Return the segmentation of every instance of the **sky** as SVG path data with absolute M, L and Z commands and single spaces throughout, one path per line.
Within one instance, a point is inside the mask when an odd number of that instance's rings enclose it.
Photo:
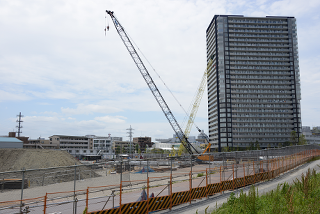
M 155 139 L 172 137 L 173 131 L 122 42 L 113 25 L 110 17 L 106 17 L 105 10 L 112 10 L 119 21 L 137 46 L 149 72 L 183 130 L 186 125 L 185 114 L 180 105 L 187 111 L 199 85 L 206 66 L 206 29 L 215 14 L 242 15 L 252 17 L 272 15 L 281 16 L 294 16 L 297 20 L 302 96 L 302 126 L 320 126 L 320 50 L 320 0 L 281 0 L 277 1 L 259 0 L 134 0 L 96 0 L 92 1 L 76 0 L 58 0 L 52 1 L 30 0 L 0 0 L 0 135 L 6 135 L 12 131 L 17 131 L 16 115 L 23 114 L 22 135 L 32 138 L 47 138 L 52 135 L 89 135 L 122 137 L 128 141 L 128 127 L 133 127 L 133 137 L 149 136 Z M 205 92 L 195 120 L 196 125 L 207 133 L 208 129 L 207 114 L 207 98 Z M 178 101 L 178 103 L 164 85 L 163 81 L 168 86 Z M 190 136 L 198 135 L 196 129 L 192 128 Z M 109 25 L 110 29 L 105 36 L 104 28 Z

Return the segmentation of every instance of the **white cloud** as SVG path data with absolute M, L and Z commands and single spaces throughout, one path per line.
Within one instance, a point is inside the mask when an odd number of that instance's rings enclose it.
M 32 99 L 30 97 L 22 94 L 5 91 L 0 89 L 0 102 L 3 101 L 15 101 L 19 100 L 20 101 Z
M 68 108 L 61 108 L 61 112 L 68 115 L 86 114 L 99 113 L 112 113 L 121 111 L 121 109 L 114 107 L 105 105 L 91 104 L 86 105 L 82 104 L 78 104 L 76 109 Z
M 102 117 L 95 117 L 95 120 L 101 121 L 107 123 L 124 123 L 126 118 L 122 116 L 110 117 L 112 116 L 106 116 Z
M 152 1 L 140 0 L 132 1 L 128 0 L 116 1 L 107 0 L 85 1 L 28 1 L 18 0 L 14 1 L 0 1 L 0 99 L 2 110 L 1 121 L 7 121 L 21 110 L 26 116 L 24 134 L 46 133 L 48 137 L 53 134 L 77 134 L 82 135 L 90 133 L 101 135 L 112 132 L 126 137 L 126 129 L 131 125 L 136 126 L 136 134 L 141 134 L 160 137 L 170 137 L 173 132 L 168 122 L 161 123 L 159 118 L 154 118 L 154 122 L 141 123 L 146 118 L 135 118 L 135 114 L 148 113 L 158 115 L 161 110 L 148 88 L 114 28 L 109 17 L 110 30 L 104 37 L 105 18 L 105 9 L 113 10 L 119 20 L 185 109 L 189 106 L 206 67 L 206 29 L 215 14 L 242 14 L 246 16 L 259 16 L 274 15 L 293 16 L 297 17 L 301 69 L 303 122 L 317 124 L 320 118 L 316 114 L 318 102 L 314 100 L 319 90 L 319 67 L 318 62 L 320 45 L 316 42 L 320 33 L 319 16 L 320 2 L 316 0 L 305 1 L 291 0 L 270 1 L 264 0 L 255 1 L 251 0 L 199 0 L 195 1 L 179 0 L 158 0 Z M 184 113 L 147 63 L 146 66 L 170 108 L 179 121 L 184 117 Z M 199 127 L 207 130 L 207 100 L 205 94 L 195 121 Z M 5 132 L 15 127 L 14 121 L 0 127 L 1 131 Z

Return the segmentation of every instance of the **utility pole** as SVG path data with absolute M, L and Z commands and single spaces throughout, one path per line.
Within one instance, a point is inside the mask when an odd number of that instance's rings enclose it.
M 131 126 L 130 124 L 130 128 L 127 129 L 125 129 L 130 131 L 126 132 L 130 135 L 126 137 L 129 137 L 130 141 L 130 148 L 129 153 L 130 151 L 130 155 L 132 158 L 132 134 L 133 134 L 132 130 L 135 130 L 131 128 Z
M 15 127 L 18 128 L 17 134 L 18 132 L 18 137 L 20 137 L 20 133 L 22 133 L 21 129 L 24 127 L 21 125 L 23 121 L 20 119 L 25 116 L 21 115 L 21 111 L 18 116 L 17 114 L 18 120 L 15 122 L 18 122 L 18 126 Z

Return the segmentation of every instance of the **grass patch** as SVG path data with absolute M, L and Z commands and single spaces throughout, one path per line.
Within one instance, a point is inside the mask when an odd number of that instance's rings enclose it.
M 258 195 L 258 189 L 252 185 L 247 195 L 242 190 L 237 198 L 234 193 L 231 193 L 227 203 L 225 203 L 219 208 L 212 212 L 212 214 L 231 214 L 235 213 L 254 214 L 270 213 L 274 214 L 283 213 L 320 213 L 320 174 L 315 172 L 315 170 L 312 171 L 309 169 L 305 176 L 303 173 L 300 179 L 296 179 L 292 185 L 286 184 L 288 183 L 279 184 L 275 190 L 261 196 Z
M 313 161 L 320 160 L 320 156 L 315 156 L 317 157 L 314 157 L 308 161 L 306 162 L 309 163 Z
M 204 176 L 204 173 L 199 173 L 198 172 L 197 177 L 201 177 Z

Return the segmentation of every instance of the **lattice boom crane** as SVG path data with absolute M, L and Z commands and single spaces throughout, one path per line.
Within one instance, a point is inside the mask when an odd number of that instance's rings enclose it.
M 195 150 L 196 154 L 198 152 L 189 142 L 168 106 L 157 87 L 141 59 L 124 29 L 118 20 L 114 15 L 114 12 L 106 10 L 107 14 L 109 14 L 118 33 L 123 42 L 140 72 L 148 86 L 155 98 L 162 110 L 180 141 L 185 147 L 189 154 L 193 154 Z

